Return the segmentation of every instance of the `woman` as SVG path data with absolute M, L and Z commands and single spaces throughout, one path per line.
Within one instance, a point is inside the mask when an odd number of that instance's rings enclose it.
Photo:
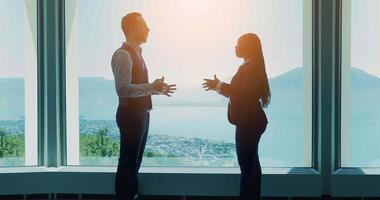
M 260 137 L 264 132 L 268 122 L 263 107 L 267 107 L 270 101 L 270 92 L 260 40 L 256 34 L 248 33 L 240 37 L 235 48 L 236 56 L 244 59 L 244 63 L 239 68 L 237 72 L 232 79 L 230 84 L 221 82 L 214 74 L 214 79 L 204 79 L 203 87 L 207 90 L 215 90 L 229 99 L 228 112 L 228 121 L 236 126 L 236 133 L 235 133 L 237 157 L 241 172 L 240 191 L 240 199 L 245 200 L 256 200 L 260 199 L 261 193 L 261 168 L 258 153 L 258 148 Z

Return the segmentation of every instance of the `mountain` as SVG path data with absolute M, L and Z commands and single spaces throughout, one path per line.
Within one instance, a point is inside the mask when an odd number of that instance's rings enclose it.
M 114 118 L 118 101 L 113 80 L 109 80 L 99 77 L 81 77 L 79 80 L 79 96 L 80 114 L 82 118 L 91 119 Z M 269 80 L 271 89 L 272 97 L 268 111 L 274 111 L 294 113 L 303 113 L 293 111 L 302 109 L 303 81 L 303 69 L 298 67 Z M 227 105 L 228 100 L 214 92 L 204 92 L 203 88 L 199 87 L 191 88 L 178 88 L 177 92 L 170 98 L 163 96 L 153 96 L 153 102 L 155 106 L 223 106 Z M 23 118 L 24 106 L 24 82 L 23 78 L 0 78 L 0 120 L 17 120 Z M 352 68 L 351 79 L 351 103 L 353 110 L 360 105 L 378 105 L 378 100 L 380 97 L 380 79 L 361 70 L 356 68 Z

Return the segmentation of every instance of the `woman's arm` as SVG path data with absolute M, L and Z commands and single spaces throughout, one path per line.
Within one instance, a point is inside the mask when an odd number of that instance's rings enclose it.
M 229 98 L 229 96 L 225 93 L 221 92 L 221 87 L 223 83 L 222 81 L 218 81 L 217 86 L 216 84 L 216 89 L 215 90 L 220 94 L 227 98 Z
M 219 91 L 219 95 L 220 94 L 225 97 L 228 98 L 230 97 L 228 94 L 224 93 L 221 91 Z
M 228 84 L 223 82 L 220 89 L 220 93 L 224 95 L 224 96 L 233 97 L 244 97 L 259 98 L 261 90 L 263 86 L 262 82 L 263 84 L 264 75 L 259 68 L 248 66 L 250 67 L 241 72 L 239 72 L 243 74 L 241 76 L 236 78 L 240 79 L 242 80 L 238 80 L 237 83 Z

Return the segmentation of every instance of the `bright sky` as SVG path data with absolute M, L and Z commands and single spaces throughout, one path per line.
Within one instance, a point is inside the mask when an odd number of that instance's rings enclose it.
M 79 33 L 78 53 L 79 76 L 102 76 L 112 80 L 112 73 L 110 65 L 111 56 L 124 40 L 120 27 L 120 20 L 123 15 L 133 11 L 138 11 L 143 14 L 151 30 L 148 43 L 143 46 L 143 54 L 150 72 L 150 80 L 164 75 L 169 82 L 174 82 L 180 85 L 198 85 L 202 78 L 211 76 L 215 73 L 227 82 L 242 62 L 234 56 L 234 48 L 236 41 L 241 34 L 248 32 L 256 33 L 261 36 L 268 75 L 272 77 L 281 74 L 291 69 L 302 65 L 302 36 L 303 32 L 302 21 L 302 0 L 155 0 L 78 0 L 78 15 L 73 16 L 79 26 L 67 36 Z M 359 67 L 370 73 L 380 77 L 380 70 L 377 66 L 380 48 L 380 26 L 379 15 L 380 1 L 374 0 L 353 0 L 352 7 L 352 66 Z M 24 0 L 0 0 L 0 23 L 1 27 L 0 36 L 0 77 L 7 76 L 24 76 L 25 62 L 24 45 L 33 45 L 23 43 L 24 33 Z
M 380 0 L 352 0 L 351 8 L 352 12 L 351 24 L 351 66 L 360 68 L 369 73 L 380 77 L 380 11 Z
M 24 0 L 0 0 L 0 65 L 0 77 L 9 76 L 16 77 L 24 76 L 24 60 L 25 58 L 23 41 L 24 37 Z M 25 45 L 31 45 L 30 43 Z
M 211 76 L 215 73 L 228 81 L 243 61 L 236 58 L 234 52 L 234 47 L 239 36 L 247 32 L 255 32 L 261 37 L 269 76 L 274 76 L 285 72 L 292 68 L 301 66 L 302 62 L 302 0 L 291 0 L 287 1 L 277 0 L 241 0 L 237 1 L 225 0 L 161 0 L 125 1 L 119 0 L 110 2 L 102 0 L 80 0 L 79 5 L 79 17 L 74 18 L 79 21 L 79 70 L 80 76 L 104 76 L 112 80 L 113 75 L 110 69 L 110 59 L 115 49 L 119 47 L 124 39 L 120 27 L 120 20 L 123 15 L 133 11 L 142 12 L 151 30 L 148 41 L 143 47 L 143 54 L 150 72 L 151 80 L 164 75 L 169 82 L 174 82 L 180 85 L 199 85 L 203 78 Z

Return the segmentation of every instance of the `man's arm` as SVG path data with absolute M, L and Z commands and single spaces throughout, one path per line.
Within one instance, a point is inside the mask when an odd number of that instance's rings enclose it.
M 154 89 L 154 85 L 150 83 L 140 84 L 132 84 L 132 71 L 133 61 L 131 57 L 128 52 L 124 51 L 119 51 L 116 56 L 113 65 L 113 71 L 115 79 L 116 89 L 117 93 L 119 97 L 140 97 L 152 95 L 158 93 Z

